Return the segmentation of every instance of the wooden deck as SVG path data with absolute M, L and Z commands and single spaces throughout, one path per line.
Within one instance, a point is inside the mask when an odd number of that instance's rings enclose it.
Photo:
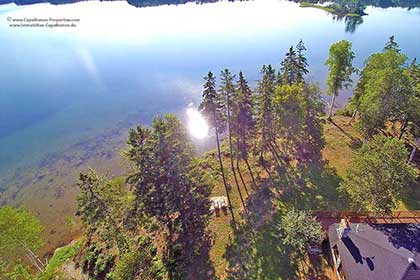
M 343 211 L 345 212 L 327 211 L 317 211 L 312 213 L 322 225 L 326 231 L 330 225 L 335 223 L 339 223 L 342 218 L 348 218 L 351 223 L 359 223 L 382 224 L 401 224 L 416 223 L 420 223 L 420 210 L 413 211 L 394 211 L 392 215 L 388 216 L 378 216 L 368 212 L 351 212 Z

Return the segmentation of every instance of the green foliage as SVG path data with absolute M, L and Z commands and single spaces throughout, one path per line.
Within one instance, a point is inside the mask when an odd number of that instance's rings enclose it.
M 81 173 L 79 186 L 80 188 L 80 193 L 77 199 L 78 203 L 78 209 L 77 213 L 87 227 L 88 235 L 97 234 L 103 239 L 111 242 L 116 242 L 120 250 L 124 250 L 126 243 L 125 237 L 121 229 L 121 225 L 126 218 L 133 203 L 129 195 L 122 177 L 111 180 L 107 180 L 105 176 L 98 175 L 94 170 L 90 170 L 87 174 Z
M 1 261 L 0 264 L 0 276 L 2 280 L 33 280 L 33 278 L 30 271 L 30 268 L 26 265 L 19 259 L 13 264 L 13 266 L 9 263 L 8 263 Z
M 407 109 L 407 119 L 411 122 L 410 129 L 414 137 L 420 137 L 420 65 L 416 63 L 416 59 L 414 59 L 410 65 L 405 71 L 405 73 L 408 77 L 409 83 L 409 89 L 410 93 Z
M 346 16 L 347 17 L 357 16 L 360 17 L 367 14 L 364 12 L 366 4 L 366 1 L 358 0 L 341 0 L 337 1 L 334 1 L 330 4 L 326 6 L 322 5 L 318 5 L 311 3 L 312 1 L 305 2 L 301 2 L 300 7 L 312 7 L 324 10 L 330 13 L 337 15 L 339 19 L 340 19 Z M 318 3 L 318 1 L 315 2 Z M 371 4 L 373 3 L 368 3 Z
M 344 116 L 347 117 L 351 117 L 354 112 L 354 108 L 355 107 L 350 104 L 346 104 L 346 105 L 336 111 L 336 115 Z
M 73 244 L 57 249 L 52 257 L 49 261 L 48 264 L 45 269 L 45 272 L 38 275 L 37 279 L 40 280 L 52 280 L 57 273 L 57 269 L 64 263 L 77 255 L 81 247 L 81 241 L 78 241 Z
M 400 52 L 399 44 L 395 41 L 395 37 L 393 36 L 392 35 L 389 39 L 389 40 L 386 44 L 384 48 L 384 52 L 391 50 L 392 50 L 398 53 Z
M 215 127 L 221 131 L 224 129 L 224 116 L 223 107 L 224 102 L 223 97 L 219 95 L 216 89 L 216 85 L 215 78 L 212 72 L 209 72 L 207 76 L 203 78 L 205 82 L 204 87 L 202 98 L 203 97 L 202 103 L 200 104 L 199 109 L 203 114 L 203 115 L 207 120 L 210 126 Z
M 233 223 L 235 222 L 235 218 L 233 213 L 229 190 L 229 187 L 226 180 L 226 175 L 224 169 L 221 152 L 221 147 L 220 143 L 219 134 L 222 133 L 225 127 L 224 117 L 226 112 L 224 111 L 226 103 L 226 100 L 223 100 L 223 96 L 218 94 L 215 88 L 215 79 L 211 71 L 208 75 L 204 78 L 205 82 L 204 86 L 203 95 L 202 94 L 203 99 L 199 107 L 199 109 L 203 112 L 204 116 L 209 122 L 209 124 L 215 128 L 215 132 L 217 148 L 217 153 L 220 167 L 220 171 L 223 181 L 223 183 L 228 201 L 228 207 L 230 211 Z
M 276 212 L 270 221 L 263 226 L 257 227 L 249 223 L 242 225 L 232 241 L 227 247 L 225 256 L 228 262 L 228 274 L 227 279 L 233 280 L 252 279 L 299 279 L 298 266 L 298 262 L 302 261 L 304 254 L 309 243 L 317 243 L 323 240 L 323 232 L 320 224 L 311 217 L 309 212 L 293 210 L 283 216 L 281 212 Z
M 136 248 L 131 248 L 124 254 L 120 258 L 112 274 L 111 279 L 120 280 L 162 280 L 167 279 L 167 274 L 163 264 L 156 254 L 156 248 L 146 237 L 141 237 Z
M 195 158 L 193 148 L 187 133 L 180 121 L 173 116 L 167 115 L 163 118 L 156 118 L 153 122 L 151 131 L 140 126 L 130 132 L 128 157 L 136 167 L 135 173 L 128 177 L 127 182 L 133 186 L 136 197 L 135 201 L 138 212 L 156 220 L 159 225 L 159 232 L 164 233 L 166 250 L 164 254 L 164 262 L 171 277 L 175 279 L 182 278 L 185 266 L 193 260 L 197 252 L 197 248 L 206 238 L 206 228 L 209 212 L 209 197 L 211 189 L 211 185 L 199 163 Z
M 323 239 L 324 235 L 321 224 L 312 217 L 310 213 L 306 211 L 299 211 L 293 208 L 288 210 L 281 220 L 280 227 L 284 234 L 283 242 L 293 248 L 295 252 L 299 255 L 304 255 L 309 244 L 319 244 Z
M 241 159 L 245 160 L 248 158 L 248 154 L 251 147 L 251 142 L 255 134 L 255 123 L 254 116 L 255 112 L 253 96 L 252 92 L 242 72 L 239 72 L 239 79 L 237 85 L 237 106 L 233 112 L 233 116 L 235 127 L 235 131 L 237 144 L 238 156 Z
M 285 84 L 285 83 L 290 85 L 294 83 L 304 83 L 304 76 L 309 73 L 307 60 L 304 53 L 306 49 L 302 40 L 300 40 L 295 49 L 291 46 L 284 59 L 281 63 L 281 69 L 280 67 L 281 72 L 279 73 L 278 84 Z
M 41 235 L 43 228 L 39 220 L 30 212 L 23 208 L 15 208 L 8 206 L 0 208 L 0 260 L 4 261 L 8 261 L 24 257 L 28 254 L 28 250 L 36 252 L 43 243 Z
M 355 71 L 352 65 L 353 60 L 355 56 L 353 51 L 351 49 L 351 43 L 345 40 L 343 40 L 338 42 L 331 45 L 329 52 L 329 56 L 325 63 L 325 64 L 329 66 L 329 71 L 327 81 L 327 94 L 338 95 L 339 90 L 350 87 L 352 83 L 351 76 Z
M 280 118 L 276 118 L 277 135 L 284 139 L 283 149 L 287 154 L 291 154 L 293 152 L 294 146 L 302 138 L 301 132 L 303 131 L 305 124 L 306 106 L 305 97 L 303 93 L 303 84 L 294 84 L 290 85 L 284 85 L 276 88 L 275 97 L 274 101 L 276 113 Z
M 316 154 L 318 154 L 323 146 L 322 133 L 322 129 L 319 122 L 319 118 L 323 112 L 323 106 L 320 95 L 320 89 L 313 85 L 297 84 L 277 86 L 274 99 L 274 106 L 276 114 L 276 118 L 275 127 L 276 135 L 282 139 L 282 149 L 289 157 L 293 156 L 305 159 L 311 159 Z
M 273 98 L 274 96 L 276 83 L 275 78 L 275 72 L 274 68 L 270 65 L 266 66 L 264 65 L 261 70 L 262 78 L 258 83 L 257 94 L 258 92 L 257 100 L 258 108 L 257 123 L 259 138 L 259 152 L 262 154 L 270 150 L 270 141 L 272 141 L 274 133 L 273 132 L 274 115 L 273 108 Z
M 108 275 L 111 271 L 114 265 L 115 261 L 115 256 L 106 251 L 106 248 L 104 248 L 98 243 L 91 243 L 84 255 L 81 265 L 83 273 L 86 273 L 89 277 L 89 279 L 101 280 L 108 279 Z
M 413 183 L 418 174 L 416 169 L 407 163 L 408 153 L 403 142 L 395 139 L 379 135 L 373 138 L 369 143 L 363 145 L 360 150 L 356 155 L 352 164 L 342 185 L 342 189 L 348 194 L 352 203 L 355 208 L 382 214 L 388 214 L 397 207 L 404 190 Z
M 408 107 L 410 94 L 408 78 L 404 70 L 404 66 L 407 58 L 404 54 L 401 54 L 393 49 L 391 49 L 382 53 L 374 54 L 369 57 L 366 62 L 356 89 L 355 102 L 360 113 L 361 121 L 361 126 L 367 136 L 372 136 L 385 126 L 386 121 L 402 120 L 406 115 Z
M 128 149 L 125 153 L 133 169 L 129 177 L 110 180 L 91 171 L 80 176 L 81 193 L 78 199 L 78 213 L 87 227 L 87 244 L 78 255 L 83 270 L 93 279 L 193 279 L 197 271 L 204 271 L 200 265 L 208 262 L 208 251 L 211 246 L 211 240 L 207 228 L 210 214 L 208 198 L 217 175 L 222 175 L 234 227 L 234 238 L 227 248 L 225 256 L 229 263 L 228 279 L 297 279 L 297 263 L 301 261 L 309 244 L 321 242 L 323 235 L 321 226 L 308 212 L 295 209 L 336 209 L 347 208 L 349 198 L 356 209 L 387 213 L 396 207 L 405 187 L 414 181 L 417 171 L 407 163 L 407 151 L 402 143 L 394 139 L 375 137 L 361 148 L 340 188 L 346 195 L 338 198 L 338 189 L 341 179 L 322 157 L 324 144 L 322 115 L 324 108 L 319 87 L 303 80 L 308 71 L 304 45 L 301 40 L 298 45 L 288 50 L 278 77 L 272 65 L 262 67 L 261 77 L 254 95 L 241 71 L 235 84 L 235 76 L 227 69 L 221 71 L 221 87 L 216 91 L 216 80 L 211 71 L 204 79 L 203 99 L 199 108 L 211 127 L 215 128 L 218 150 L 207 154 L 204 159 L 197 159 L 187 132 L 179 120 L 170 115 L 155 118 L 150 128 L 139 126 L 129 132 Z M 399 53 L 397 44 L 389 43 L 384 53 L 372 55 L 367 61 L 351 104 L 343 112 L 350 116 L 355 108 L 360 111 L 363 128 L 376 133 L 389 120 L 409 120 L 410 129 L 417 126 L 420 113 L 419 68 L 415 61 L 409 68 L 405 67 L 405 56 Z M 336 97 L 341 89 L 349 87 L 352 81 L 354 54 L 348 41 L 340 41 L 331 46 L 330 55 L 326 63 L 330 69 L 328 80 L 328 93 Z M 228 185 L 222 164 L 230 159 L 233 177 L 245 214 L 239 223 L 235 223 L 230 196 L 233 192 Z M 248 173 L 256 187 L 249 193 L 239 167 L 243 160 L 247 165 Z M 244 202 L 236 175 L 240 175 L 241 181 L 248 195 L 248 201 Z M 220 144 L 218 135 L 223 135 L 227 127 L 228 142 Z M 273 202 L 277 194 L 282 202 L 281 208 L 274 206 Z M 258 159 L 264 170 L 254 166 Z M 236 208 L 239 198 L 233 196 Z M 210 268 L 205 276 L 211 277 Z M 254 179 L 252 167 L 257 175 Z M 236 157 L 236 170 L 233 162 Z

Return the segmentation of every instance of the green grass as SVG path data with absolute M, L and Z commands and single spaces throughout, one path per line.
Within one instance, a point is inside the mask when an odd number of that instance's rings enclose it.
M 306 2 L 301 2 L 300 5 L 300 7 L 306 8 L 307 7 L 315 8 L 326 11 L 327 12 L 335 14 L 338 12 L 334 9 L 329 7 L 327 7 L 320 5 L 310 3 Z
M 360 17 L 360 15 L 355 13 L 350 13 L 346 14 L 346 17 Z
M 283 169 L 284 173 L 277 182 L 278 187 L 289 191 L 281 193 L 280 198 L 286 211 L 289 206 L 297 205 L 301 208 L 315 210 L 334 210 L 345 204 L 337 199 L 337 186 L 349 167 L 355 151 L 359 146 L 354 140 L 362 140 L 362 135 L 355 126 L 348 125 L 349 117 L 333 116 L 336 126 L 327 121 L 324 126 L 325 146 L 322 152 L 322 156 L 325 162 L 320 162 L 299 171 L 291 167 Z M 255 242 L 252 248 L 252 258 L 256 263 L 252 266 L 258 271 L 259 279 L 297 279 L 298 264 L 289 258 L 289 249 L 278 241 L 275 230 L 269 225 L 264 225 L 258 231 Z M 222 213 L 220 217 L 212 216 L 209 227 L 214 237 L 212 246 L 210 250 L 210 260 L 219 279 L 225 279 L 227 275 L 226 270 L 229 261 L 226 255 L 227 247 L 234 242 L 234 236 L 230 223 L 230 213 L 226 215 Z M 42 280 L 52 279 L 64 263 L 72 258 L 79 250 L 81 242 L 58 249 L 48 264 L 47 271 L 37 279 Z M 230 192 L 235 216 L 242 224 L 244 220 L 240 217 L 241 203 L 235 185 L 228 158 L 224 157 L 224 164 L 229 184 L 232 188 Z M 405 200 L 401 202 L 400 210 L 409 210 L 420 209 L 420 187 L 416 186 Z M 225 191 L 219 176 L 215 176 L 217 182 L 211 196 L 218 196 L 225 195 Z M 243 163 L 242 164 L 243 175 L 249 189 L 251 185 L 250 177 Z M 259 172 L 263 178 L 266 174 L 257 166 L 253 168 L 255 177 Z M 297 179 L 305 178 L 305 187 L 299 188 Z M 218 168 L 218 163 L 215 159 L 214 165 Z M 258 217 L 262 220 L 266 217 L 262 215 Z M 250 248 L 244 248 L 240 251 L 245 251 Z M 257 165 L 255 161 L 250 164 Z M 245 195 L 243 188 L 241 192 Z
M 49 261 L 44 273 L 43 273 L 38 276 L 38 280 L 48 280 L 53 279 L 55 275 L 56 276 L 58 268 L 67 261 L 74 257 L 79 251 L 81 246 L 82 241 L 78 241 L 66 246 L 58 249 L 55 252 L 53 256 Z
M 363 138 L 360 131 L 354 126 L 348 125 L 349 117 L 339 116 L 334 116 L 333 119 L 337 126 L 327 122 L 324 128 L 324 130 L 326 145 L 323 151 L 323 157 L 328 161 L 330 166 L 335 168 L 339 176 L 344 177 L 354 155 L 355 150 L 360 146 L 355 144 L 353 140 L 355 139 L 359 141 Z M 420 184 L 418 183 L 406 190 L 406 193 L 401 200 L 398 210 L 420 210 Z M 395 137 L 394 132 L 389 128 L 387 131 Z
M 324 6 L 311 3 L 307 2 L 301 2 L 300 5 L 300 7 L 305 8 L 309 7 L 310 8 L 314 8 L 326 11 L 326 12 L 340 16 L 351 17 L 360 17 L 362 16 L 356 13 L 345 13 L 338 10 L 333 7 L 329 6 Z
M 334 124 L 326 122 L 324 126 L 325 146 L 322 151 L 323 160 L 298 170 L 292 166 L 279 170 L 282 174 L 276 183 L 277 186 L 285 190 L 280 196 L 281 204 L 277 206 L 277 210 L 287 211 L 289 207 L 296 205 L 303 209 L 316 210 L 348 210 L 348 202 L 340 198 L 337 188 L 350 165 L 356 150 L 360 147 L 363 137 L 357 126 L 347 124 L 351 118 L 337 115 L 333 117 Z M 252 250 L 252 258 L 256 263 L 251 265 L 253 269 L 256 269 L 260 279 L 300 279 L 298 264 L 289 258 L 289 250 L 279 242 L 274 229 L 268 224 L 259 229 L 252 248 L 239 248 L 233 249 L 239 251 Z M 209 228 L 214 233 L 214 242 L 210 252 L 210 258 L 219 279 L 226 279 L 226 267 L 230 261 L 226 254 L 230 244 L 234 246 L 241 246 L 234 241 L 234 235 L 230 227 L 230 215 L 219 217 L 212 216 Z M 415 186 L 401 203 L 400 210 L 411 210 L 420 209 L 420 186 Z M 227 159 L 225 159 L 225 167 L 229 183 L 232 187 L 231 195 L 235 216 L 239 217 L 241 207 L 238 193 L 237 193 Z M 225 195 L 223 185 L 218 180 L 212 196 Z M 245 181 L 250 185 L 249 173 L 244 172 Z M 300 188 L 298 182 L 302 182 L 298 179 L 304 179 L 305 187 Z M 262 171 L 255 167 L 255 174 Z M 326 268 L 318 268 L 323 272 Z M 320 262 L 320 267 L 326 262 Z

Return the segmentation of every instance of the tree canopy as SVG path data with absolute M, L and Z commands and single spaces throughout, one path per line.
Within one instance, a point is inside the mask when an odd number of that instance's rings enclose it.
M 358 208 L 366 211 L 370 211 L 382 214 L 389 214 L 392 210 L 396 209 L 403 194 L 404 189 L 414 182 L 418 174 L 418 170 L 407 163 L 408 156 L 408 152 L 402 141 L 381 135 L 377 135 L 369 142 L 363 145 L 356 155 L 341 187 L 349 196 L 351 201 L 356 209 Z
M 44 243 L 41 237 L 43 230 L 41 223 L 31 212 L 23 208 L 15 208 L 8 206 L 0 207 L 0 260 L 5 263 L 18 259 L 27 258 L 39 271 L 43 271 L 43 264 L 39 259 L 36 253 Z
M 333 95 L 329 113 L 329 117 L 331 117 L 333 110 L 335 99 L 341 89 L 350 87 L 352 83 L 351 75 L 356 71 L 352 65 L 353 60 L 355 56 L 353 51 L 351 49 L 351 43 L 345 40 L 343 40 L 338 42 L 331 45 L 329 52 L 329 56 L 325 63 L 325 64 L 329 66 L 329 71 L 327 81 L 327 94 Z
M 286 214 L 282 217 L 281 224 L 281 230 L 283 231 L 284 237 L 283 242 L 287 245 L 291 246 L 298 254 L 303 255 L 310 244 L 319 244 L 323 240 L 324 234 L 321 224 L 317 221 L 315 219 L 309 212 L 305 211 L 299 211 L 295 209 L 289 209 Z
M 383 52 L 371 55 L 365 63 L 365 66 L 361 73 L 360 79 L 357 86 L 356 104 L 358 104 L 358 109 L 360 113 L 361 126 L 367 136 L 372 136 L 385 126 L 387 121 L 402 120 L 406 114 L 408 107 L 410 92 L 408 87 L 409 83 L 408 78 L 404 71 L 407 57 L 392 49 Z
M 165 248 L 163 256 L 163 261 L 171 279 L 180 279 L 184 277 L 185 267 L 192 262 L 199 248 L 205 241 L 209 210 L 209 197 L 211 189 L 211 185 L 204 172 L 195 158 L 194 151 L 186 130 L 178 119 L 170 115 L 160 118 L 155 118 L 150 129 L 140 126 L 130 131 L 128 157 L 137 168 L 127 181 L 134 189 L 137 210 L 155 220 L 158 225 L 158 231 L 163 234 L 165 242 Z

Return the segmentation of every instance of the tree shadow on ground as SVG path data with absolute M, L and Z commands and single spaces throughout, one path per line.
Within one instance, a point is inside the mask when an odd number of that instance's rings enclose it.
M 340 199 L 339 185 L 342 179 L 322 156 L 322 151 L 325 144 L 321 129 L 312 139 L 299 141 L 293 148 L 294 153 L 286 154 L 282 151 L 272 152 L 271 157 L 267 157 L 266 171 L 270 173 L 269 179 L 257 178 L 263 182 L 253 191 L 247 202 L 249 215 L 240 226 L 233 239 L 227 247 L 225 255 L 228 265 L 228 279 L 297 279 L 301 276 L 302 262 L 302 257 L 297 255 L 295 251 L 283 242 L 284 236 L 281 220 L 286 211 L 292 207 L 301 210 L 334 210 L 347 208 L 348 202 L 344 199 Z
M 342 180 L 338 175 L 335 169 L 329 166 L 327 160 L 319 160 L 315 161 L 300 163 L 296 166 L 291 166 L 284 168 L 277 178 L 284 187 L 284 191 L 279 199 L 280 199 L 287 204 L 303 210 L 333 210 L 346 209 L 348 203 L 346 199 L 341 197 L 339 190 L 339 186 Z
M 418 179 L 416 182 L 406 189 L 404 194 L 402 198 L 402 200 L 405 206 L 408 210 L 419 210 L 420 208 L 420 182 Z
M 297 278 L 298 269 L 297 262 L 293 261 L 291 249 L 282 242 L 281 230 L 277 225 L 280 219 L 280 215 L 275 205 L 275 197 L 277 190 L 272 184 L 270 180 L 263 180 L 248 199 L 248 203 L 249 215 L 239 227 L 233 239 L 226 248 L 225 257 L 228 264 L 228 279 L 293 279 Z
M 269 223 L 256 230 L 249 224 L 245 224 L 241 226 L 236 235 L 234 240 L 227 246 L 225 256 L 227 260 L 229 269 L 228 272 L 229 276 L 228 279 L 265 279 L 269 280 L 276 279 L 296 279 L 298 274 L 298 268 L 297 261 L 293 260 L 291 248 L 290 248 L 282 242 L 281 230 L 276 225 L 276 223 Z
M 282 242 L 283 238 L 280 222 L 282 216 L 289 206 L 309 210 L 325 209 L 334 210 L 341 206 L 337 199 L 339 195 L 338 189 L 341 179 L 336 173 L 334 169 L 328 166 L 327 162 L 323 160 L 300 163 L 296 166 L 286 163 L 277 166 L 273 175 L 274 181 L 272 185 L 269 179 L 260 185 L 248 199 L 249 216 L 239 228 L 234 238 L 226 248 L 225 257 L 228 263 L 228 269 L 229 279 L 297 279 L 300 273 L 298 264 L 301 259 L 297 258 L 291 248 Z M 285 207 L 280 209 L 278 205 L 280 201 Z
M 214 280 L 218 279 L 216 275 L 214 266 L 210 259 L 210 251 L 212 243 L 209 235 L 201 244 L 200 251 L 197 257 L 193 260 L 192 264 L 188 268 L 186 280 Z
M 361 139 L 355 137 L 343 129 L 339 124 L 335 122 L 331 119 L 332 120 L 329 120 L 331 124 L 335 126 L 341 133 L 350 139 L 350 145 L 352 149 L 355 149 L 360 148 L 363 142 Z

